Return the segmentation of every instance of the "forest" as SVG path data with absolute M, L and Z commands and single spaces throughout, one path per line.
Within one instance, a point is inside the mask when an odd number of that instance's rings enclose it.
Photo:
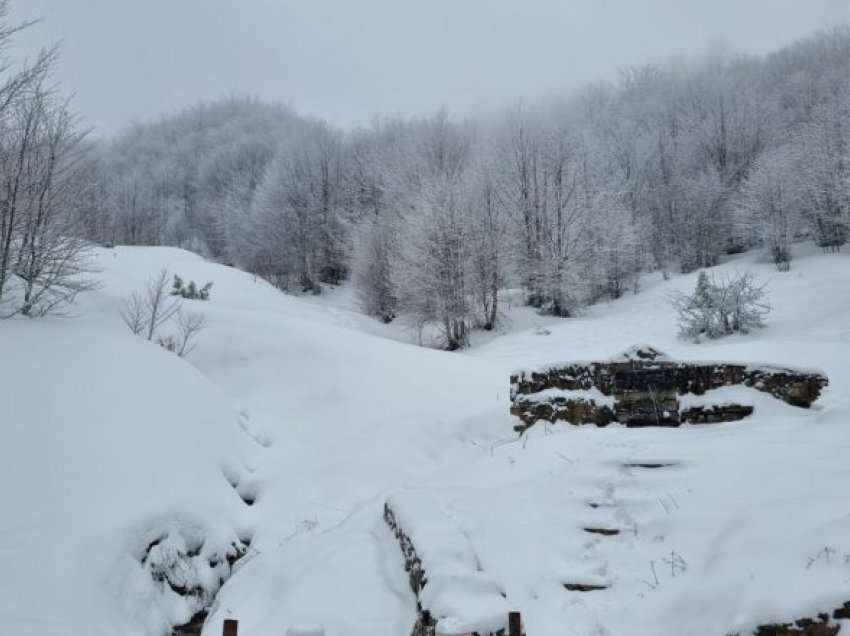
M 493 329 L 499 321 L 502 290 L 520 290 L 525 301 L 542 313 L 569 317 L 589 304 L 637 291 L 641 274 L 687 272 L 717 264 L 723 256 L 759 246 L 781 272 L 790 269 L 794 242 L 809 238 L 825 251 L 838 251 L 850 235 L 850 29 L 834 27 L 764 57 L 726 53 L 622 71 L 617 82 L 596 84 L 568 97 L 516 104 L 496 114 L 458 120 L 444 110 L 427 117 L 376 117 L 369 126 L 345 131 L 286 107 L 240 96 L 195 105 L 157 121 L 135 124 L 113 136 L 87 135 L 63 98 L 45 88 L 55 52 L 12 75 L 0 94 L 2 209 L 0 220 L 0 304 L 5 314 L 45 312 L 77 291 L 78 279 L 81 240 L 103 244 L 179 246 L 251 272 L 293 293 L 321 293 L 323 286 L 352 281 L 364 312 L 386 322 L 398 319 L 438 328 L 442 348 L 464 348 L 473 329 Z M 39 231 L 54 237 L 38 243 Z

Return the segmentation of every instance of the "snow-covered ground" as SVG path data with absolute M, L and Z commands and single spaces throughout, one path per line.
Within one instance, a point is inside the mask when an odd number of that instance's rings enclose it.
M 555 322 L 512 308 L 513 330 L 486 337 L 467 353 L 446 353 L 406 344 L 412 334 L 359 315 L 347 288 L 316 299 L 290 298 L 250 275 L 168 248 L 119 248 L 96 253 L 104 288 L 81 297 L 72 317 L 0 323 L 0 395 L 3 403 L 0 448 L 0 622 L 14 635 L 156 635 L 187 611 L 174 594 L 155 585 L 142 558 L 151 542 L 192 551 L 213 562 L 234 543 L 251 546 L 221 590 L 204 634 L 218 636 L 223 618 L 239 618 L 241 635 L 278 636 L 295 624 L 321 624 L 329 636 L 397 636 L 409 633 L 416 611 L 398 545 L 381 517 L 386 498 L 403 499 L 413 511 L 439 508 L 481 568 L 522 614 L 529 636 L 576 634 L 721 634 L 832 610 L 850 598 L 850 256 L 802 250 L 790 273 L 778 273 L 749 253 L 717 269 L 752 269 L 769 284 L 773 312 L 762 332 L 696 345 L 677 340 L 668 294 L 692 289 L 696 275 L 647 279 L 641 293 L 589 309 L 583 317 Z M 677 429 L 534 427 L 518 442 L 509 411 L 509 371 L 559 360 L 607 358 L 635 343 L 649 343 L 677 358 L 760 361 L 824 369 L 832 383 L 813 410 L 796 409 L 753 391 L 754 416 L 744 422 Z M 185 361 L 131 334 L 120 320 L 120 301 L 163 267 L 196 282 L 215 281 L 210 302 L 184 301 L 208 320 L 195 351 Z M 565 583 L 608 586 L 593 592 L 569 591 Z M 621 530 L 614 537 L 586 532 L 585 527 Z

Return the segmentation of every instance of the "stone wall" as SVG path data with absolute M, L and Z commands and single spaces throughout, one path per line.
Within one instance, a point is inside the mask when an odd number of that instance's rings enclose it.
M 839 621 L 844 621 L 850 619 L 850 601 L 830 612 L 819 613 L 815 618 L 803 618 L 796 620 L 792 623 L 775 623 L 759 625 L 753 633 L 753 636 L 835 636 L 841 632 L 841 625 Z M 731 636 L 743 636 L 740 634 L 735 634 Z
M 685 394 L 701 395 L 710 390 L 727 386 L 740 385 L 764 392 L 793 406 L 807 408 L 819 397 L 829 380 L 821 373 L 764 365 L 749 365 L 725 362 L 688 362 L 672 360 L 652 346 L 634 347 L 610 361 L 594 362 L 575 362 L 533 371 L 522 371 L 511 375 L 511 412 L 522 420 L 523 424 L 515 427 L 521 431 L 540 419 L 552 422 L 558 421 L 603 426 L 615 421 L 630 426 L 677 426 L 684 422 L 703 423 L 739 420 L 752 413 L 752 406 L 734 404 L 692 408 L 680 413 L 678 397 Z M 555 388 L 570 392 L 595 390 L 614 399 L 614 407 L 581 397 L 539 399 L 538 393 Z

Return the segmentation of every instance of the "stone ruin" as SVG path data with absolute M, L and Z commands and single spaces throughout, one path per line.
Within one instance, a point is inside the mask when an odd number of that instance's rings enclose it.
M 703 424 L 741 420 L 754 412 L 753 406 L 726 402 L 707 406 L 681 406 L 680 397 L 687 394 L 702 395 L 709 390 L 738 385 L 764 392 L 793 406 L 808 408 L 828 384 L 828 378 L 820 372 L 765 365 L 751 365 L 727 362 L 686 362 L 672 359 L 651 345 L 633 346 L 612 360 L 596 362 L 571 362 L 531 371 L 519 371 L 511 376 L 511 413 L 522 421 L 514 428 L 521 433 L 539 420 L 603 426 L 616 422 L 631 427 L 656 426 L 676 427 L 684 423 Z

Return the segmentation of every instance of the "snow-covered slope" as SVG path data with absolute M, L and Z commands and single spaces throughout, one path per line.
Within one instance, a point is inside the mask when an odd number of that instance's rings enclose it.
M 549 336 L 525 330 L 500 336 L 462 355 L 432 351 L 378 336 L 393 335 L 339 303 L 291 298 L 249 275 L 170 248 L 119 248 L 96 253 L 105 286 L 81 298 L 74 317 L 0 323 L 0 391 L 3 397 L 0 545 L 0 617 L 14 634 L 157 634 L 187 609 L 153 581 L 142 559 L 150 542 L 178 534 L 206 557 L 234 542 L 252 542 L 249 552 L 220 591 L 204 633 L 218 636 L 223 618 L 238 617 L 241 635 L 278 635 L 294 624 L 322 624 L 329 636 L 406 635 L 416 610 L 397 543 L 381 518 L 384 501 L 392 495 L 436 503 L 465 537 L 480 566 L 506 590 L 508 604 L 522 611 L 528 634 L 722 634 L 763 622 L 811 615 L 850 600 L 850 462 L 850 256 L 807 253 L 784 275 L 746 254 L 718 269 L 751 268 L 768 281 L 774 310 L 766 330 L 699 346 L 677 341 L 667 295 L 692 288 L 695 276 L 648 280 L 640 294 L 588 310 L 587 316 L 547 326 Z M 832 384 L 814 410 L 804 412 L 757 394 L 755 417 L 740 423 L 666 430 L 532 428 L 526 441 L 516 442 L 508 409 L 508 373 L 513 369 L 559 360 L 601 358 L 646 341 L 676 357 L 770 362 L 823 368 Z M 206 316 L 207 326 L 187 361 L 131 335 L 119 317 L 120 301 L 163 267 L 199 283 L 214 281 L 211 302 L 185 301 Z M 596 592 L 572 592 L 563 586 L 574 582 L 611 586 Z M 585 527 L 619 528 L 616 537 L 584 532 Z M 642 463 L 673 464 L 654 470 L 626 465 Z
M 33 321 L 13 320 L 0 324 L 0 391 L 2 407 L 2 440 L 0 444 L 0 571 L 0 632 L 12 634 L 157 634 L 176 621 L 187 620 L 185 604 L 158 589 L 140 563 L 146 545 L 168 533 L 175 540 L 205 538 L 207 551 L 227 550 L 231 542 L 249 538 L 252 530 L 243 514 L 241 501 L 222 473 L 250 468 L 252 446 L 238 428 L 238 413 L 220 391 L 196 369 L 157 347 L 130 335 L 118 316 L 118 299 L 107 292 L 90 296 L 79 309 L 79 317 Z

